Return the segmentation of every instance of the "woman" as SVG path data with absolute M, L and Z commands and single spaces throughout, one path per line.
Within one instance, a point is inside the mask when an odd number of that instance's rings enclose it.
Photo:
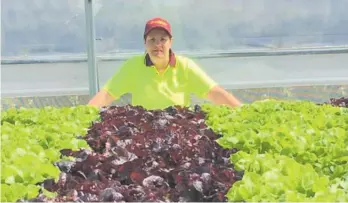
M 240 106 L 241 104 L 234 96 L 226 91 L 202 71 L 194 61 L 186 57 L 175 55 L 171 47 L 173 42 L 172 35 L 171 26 L 165 19 L 159 18 L 153 18 L 146 23 L 144 35 L 144 42 L 146 49 L 146 53 L 128 59 L 97 94 L 92 98 L 88 104 L 92 106 L 99 107 L 108 106 L 115 100 L 120 98 L 124 93 L 132 93 L 132 105 L 140 105 L 147 109 L 163 109 L 169 106 L 177 105 L 184 106 L 190 105 L 190 94 L 194 94 L 201 98 L 206 98 L 211 102 L 217 104 L 223 104 L 231 107 Z

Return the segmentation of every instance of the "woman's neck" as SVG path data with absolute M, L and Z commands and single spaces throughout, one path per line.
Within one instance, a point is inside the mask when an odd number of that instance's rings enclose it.
M 164 58 L 166 59 L 160 60 L 156 60 L 150 59 L 152 60 L 154 65 L 158 71 L 162 71 L 166 69 L 169 63 L 169 57 Z

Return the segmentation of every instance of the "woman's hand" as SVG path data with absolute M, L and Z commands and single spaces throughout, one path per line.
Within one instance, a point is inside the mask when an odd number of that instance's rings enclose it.
M 91 106 L 93 106 L 99 108 L 110 105 L 110 104 L 116 99 L 112 97 L 106 90 L 102 89 L 89 101 L 88 105 Z

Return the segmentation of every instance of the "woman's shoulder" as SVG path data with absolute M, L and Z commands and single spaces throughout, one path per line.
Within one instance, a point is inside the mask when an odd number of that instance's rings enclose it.
M 143 54 L 136 54 L 138 55 L 133 55 L 127 58 L 125 62 L 128 63 L 143 63 L 145 58 L 145 55 Z
M 191 57 L 180 54 L 179 54 L 175 56 L 177 57 L 176 58 L 177 66 L 185 70 L 192 69 L 192 68 L 196 68 L 198 65 L 195 60 L 196 59 L 191 58 Z
M 145 64 L 144 62 L 145 56 L 142 54 L 136 54 L 138 55 L 133 55 L 129 57 L 125 60 L 123 62 L 121 66 L 123 68 L 125 68 L 129 70 L 132 69 L 132 70 L 135 69 L 139 68 L 139 67 L 144 65 Z
M 177 65 L 179 65 L 181 67 L 186 68 L 190 66 L 190 65 L 193 61 L 193 59 L 189 57 L 182 54 L 176 54 L 175 56 Z
M 176 57 L 177 62 L 182 62 L 180 63 L 186 62 L 192 60 L 191 58 L 185 55 L 181 54 L 175 54 L 175 59 Z

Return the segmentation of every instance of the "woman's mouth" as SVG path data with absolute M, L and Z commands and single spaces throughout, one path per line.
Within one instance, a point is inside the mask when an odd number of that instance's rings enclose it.
M 153 50 L 153 53 L 156 54 L 163 53 L 163 51 L 161 50 Z

